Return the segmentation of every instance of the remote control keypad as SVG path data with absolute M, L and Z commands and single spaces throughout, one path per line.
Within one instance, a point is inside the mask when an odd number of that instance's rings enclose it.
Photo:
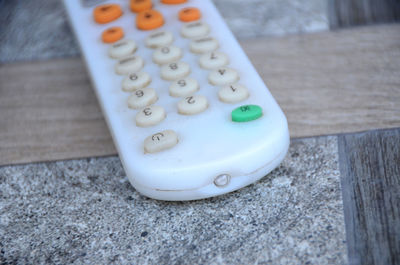
M 220 47 L 217 38 L 209 36 L 210 28 L 206 23 L 199 21 L 202 13 L 197 8 L 187 7 L 180 10 L 178 17 L 183 23 L 180 33 L 183 37 L 188 39 L 188 49 L 193 53 L 198 55 L 198 63 L 200 67 L 208 71 L 208 80 L 210 84 L 216 86 L 216 95 L 222 103 L 233 104 L 246 100 L 249 96 L 249 91 L 244 85 L 236 83 L 240 79 L 238 71 L 227 66 L 230 62 L 227 54 L 216 50 Z M 163 106 L 153 105 L 158 99 L 156 91 L 148 85 L 152 82 L 149 73 L 140 71 L 144 65 L 144 61 L 140 56 L 134 55 L 137 49 L 135 41 L 127 39 L 121 40 L 112 37 L 110 42 L 115 42 L 108 50 L 109 57 L 120 60 L 115 64 L 115 72 L 120 75 L 125 75 L 122 84 L 122 91 L 133 93 L 129 96 L 127 104 L 129 108 L 136 110 L 135 122 L 137 127 L 151 127 L 160 123 L 168 116 Z M 184 56 L 181 48 L 173 45 L 174 37 L 170 31 L 156 31 L 149 34 L 145 40 L 146 47 L 153 49 L 152 59 L 155 64 L 159 65 L 161 78 L 170 82 L 169 91 L 170 96 L 180 98 L 177 102 L 176 109 L 180 115 L 196 115 L 206 110 L 210 104 L 205 96 L 196 94 L 200 87 L 196 79 L 188 76 L 191 72 L 189 64 L 183 61 L 178 61 Z M 145 0 L 131 0 L 131 10 L 136 13 L 136 27 L 142 30 L 152 30 L 162 26 L 164 22 L 163 14 L 152 9 L 151 1 Z M 178 135 L 172 130 L 165 130 L 149 136 L 144 140 L 144 149 L 146 153 L 154 153 L 171 148 L 178 143 Z M 241 122 L 253 120 L 262 116 L 262 109 L 255 105 L 242 105 L 231 112 L 232 121 Z M 187 1 L 179 0 L 161 0 L 165 4 L 178 4 Z

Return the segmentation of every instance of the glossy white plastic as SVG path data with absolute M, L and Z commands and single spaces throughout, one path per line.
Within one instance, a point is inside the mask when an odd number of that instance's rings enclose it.
M 166 23 L 161 28 L 151 31 L 140 31 L 135 26 L 135 14 L 129 10 L 129 1 L 115 0 L 110 2 L 120 4 L 125 14 L 118 19 L 105 25 L 95 23 L 92 15 L 93 7 L 82 7 L 80 0 L 64 0 L 71 24 L 79 43 L 97 96 L 129 180 L 136 190 L 149 197 L 162 200 L 192 200 L 215 196 L 236 190 L 259 180 L 280 164 L 288 150 L 289 142 L 289 133 L 285 116 L 212 3 L 207 0 L 192 0 L 180 5 L 165 5 L 153 0 L 154 8 L 163 14 Z M 115 60 L 108 56 L 109 45 L 101 42 L 101 33 L 110 26 L 121 26 L 125 32 L 125 39 L 132 39 L 137 43 L 138 49 L 134 54 L 144 59 L 145 65 L 141 71 L 150 73 L 152 81 L 148 86 L 155 89 L 159 99 L 155 104 L 164 108 L 167 116 L 161 123 L 151 127 L 136 127 L 135 120 L 136 111 L 127 107 L 127 100 L 130 94 L 122 90 L 121 84 L 124 77 L 114 73 Z M 218 98 L 219 87 L 211 85 L 208 81 L 209 70 L 202 69 L 198 63 L 200 55 L 190 52 L 190 40 L 182 37 L 179 32 L 184 23 L 178 20 L 179 9 L 193 5 L 202 11 L 202 21 L 210 26 L 210 35 L 219 41 L 218 51 L 228 54 L 229 60 L 227 67 L 237 70 L 241 79 L 237 82 L 249 89 L 249 97 L 244 101 L 234 104 L 223 103 Z M 177 104 L 180 99 L 169 95 L 170 82 L 160 78 L 160 66 L 152 62 L 153 49 L 146 47 L 144 39 L 150 34 L 158 30 L 170 31 L 174 36 L 173 45 L 182 48 L 183 54 L 181 61 L 188 63 L 191 69 L 190 76 L 198 81 L 200 88 L 195 94 L 205 96 L 208 100 L 209 106 L 205 111 L 195 115 L 183 115 L 178 113 Z M 173 148 L 152 154 L 144 152 L 144 139 L 148 136 L 164 130 L 174 130 L 178 136 L 179 141 Z M 263 107 L 263 116 L 255 121 L 237 123 L 231 121 L 231 110 L 246 104 L 254 104 Z M 216 186 L 214 180 L 221 175 L 230 175 L 229 184 Z

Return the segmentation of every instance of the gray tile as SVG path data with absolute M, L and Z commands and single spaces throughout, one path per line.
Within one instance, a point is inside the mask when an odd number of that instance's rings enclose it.
M 79 54 L 79 50 L 66 19 L 66 15 L 60 0 L 13 1 L 5 0 L 0 0 L 0 49 L 0 62 L 5 62 L 54 58 L 55 57 L 74 56 Z M 237 0 L 215 0 L 215 3 L 231 29 L 238 38 L 243 38 L 260 36 L 281 35 L 292 33 L 310 32 L 328 29 L 328 24 L 326 4 L 328 0 L 313 0 L 305 2 L 301 0 L 251 0 L 247 1 Z
M 346 259 L 343 213 L 340 189 L 336 136 L 293 140 L 289 153 L 282 165 L 256 184 L 233 193 L 216 198 L 191 202 L 164 202 L 148 199 L 138 194 L 129 183 L 117 157 L 100 158 L 0 167 L 0 261 L 20 264 L 31 263 L 114 263 L 187 264 L 201 263 L 224 264 L 309 264 L 344 264 Z

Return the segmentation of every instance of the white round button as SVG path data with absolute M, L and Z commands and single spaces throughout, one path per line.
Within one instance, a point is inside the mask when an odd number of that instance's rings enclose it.
M 191 52 L 196 53 L 204 53 L 213 51 L 217 49 L 219 45 L 218 41 L 215 39 L 211 37 L 204 37 L 191 41 L 190 46 L 190 48 Z
M 150 106 L 143 109 L 137 113 L 135 118 L 136 122 L 136 125 L 140 127 L 147 127 L 155 125 L 159 123 L 163 120 L 164 120 L 166 116 L 166 112 L 165 111 L 162 107 L 158 106 Z
M 220 86 L 227 85 L 233 83 L 235 83 L 239 78 L 239 76 L 236 70 L 229 68 L 222 67 L 212 71 L 209 75 L 208 78 L 209 82 L 214 85 Z
M 174 80 L 185 77 L 186 76 L 190 73 L 190 65 L 184 62 L 180 61 L 178 62 L 174 62 L 167 64 L 162 65 L 161 68 L 161 77 L 166 80 Z
M 249 93 L 247 88 L 242 85 L 238 84 L 232 84 L 234 85 L 225 86 L 221 88 L 218 92 L 218 96 L 221 101 L 227 103 L 236 103 L 244 100 L 248 98 L 249 97 Z
M 181 35 L 186 38 L 197 38 L 206 36 L 209 32 L 209 27 L 206 23 L 199 21 L 196 22 L 188 23 L 183 26 L 181 30 Z
M 208 105 L 208 101 L 207 101 L 206 97 L 199 95 L 192 95 L 194 96 L 189 96 L 185 98 L 178 102 L 178 112 L 181 114 L 187 115 L 191 115 L 196 114 L 202 112 L 207 109 Z
M 197 91 L 199 90 L 199 86 L 198 82 L 194 79 L 189 77 L 185 77 L 187 78 L 180 79 L 173 82 L 170 86 L 169 90 L 169 94 L 174 97 L 182 97 L 189 96 L 193 94 Z
M 208 53 L 207 53 L 200 56 L 199 60 L 199 64 L 202 68 L 207 69 L 215 69 L 227 65 L 229 62 L 228 56 L 224 53 L 216 51 Z
M 135 42 L 133 40 L 129 40 L 125 39 L 111 45 L 111 46 L 108 51 L 110 57 L 112 58 L 119 59 L 127 56 L 132 54 L 137 50 L 137 46 Z
M 151 78 L 149 74 L 145 72 L 140 72 L 136 73 L 132 73 L 125 77 L 122 82 L 122 87 L 123 91 L 130 92 L 134 91 L 141 88 L 145 87 L 151 82 Z
M 154 52 L 152 57 L 153 61 L 154 62 L 161 65 L 164 64 L 171 62 L 178 61 L 182 56 L 182 50 L 179 48 L 175 46 L 162 46 L 164 47 L 157 48 Z
M 133 93 L 128 99 L 128 107 L 134 109 L 138 109 L 143 108 L 152 104 L 156 102 L 158 98 L 156 93 L 154 89 L 149 87 L 146 88 L 140 89 L 139 89 L 134 92 Z
M 173 36 L 171 32 L 164 31 L 160 31 L 151 34 L 146 38 L 145 42 L 147 47 L 151 48 L 155 48 L 163 46 L 167 46 L 171 44 L 173 41 Z
M 147 137 L 144 141 L 144 147 L 145 153 L 155 153 L 171 148 L 177 144 L 178 142 L 178 137 L 176 133 L 174 131 L 170 130 L 166 130 L 154 134 Z
M 131 73 L 138 72 L 144 66 L 144 62 L 142 58 L 141 57 L 132 55 L 132 56 L 127 57 L 122 59 L 116 63 L 115 68 L 115 72 L 120 75 L 127 75 Z

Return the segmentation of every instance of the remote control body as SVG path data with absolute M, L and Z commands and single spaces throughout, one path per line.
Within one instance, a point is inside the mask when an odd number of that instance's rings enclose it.
M 124 14 L 117 19 L 107 24 L 97 24 L 93 18 L 93 7 L 86 7 L 78 0 L 64 0 L 69 19 L 78 41 L 96 94 L 128 178 L 137 191 L 149 197 L 162 200 L 195 200 L 224 194 L 246 186 L 260 179 L 280 164 L 287 152 L 289 144 L 289 133 L 285 116 L 211 1 L 205 0 L 190 0 L 183 4 L 175 5 L 167 5 L 153 0 L 153 8 L 161 13 L 165 23 L 159 28 L 152 30 L 139 30 L 135 24 L 136 13 L 131 12 L 128 1 L 117 0 L 107 1 L 100 4 L 114 3 L 121 6 Z M 134 119 L 142 109 L 133 109 L 128 107 L 129 98 L 133 92 L 127 93 L 120 87 L 126 75 L 115 74 L 117 60 L 109 57 L 110 44 L 104 43 L 101 38 L 103 31 L 112 26 L 122 27 L 124 31 L 124 39 L 132 40 L 138 45 L 134 55 L 143 59 L 145 65 L 139 70 L 150 75 L 151 81 L 147 86 L 155 90 L 157 100 L 150 105 L 160 106 L 165 112 L 163 121 L 151 126 L 138 126 Z M 218 93 L 222 86 L 210 84 L 210 74 L 213 70 L 205 69 L 198 64 L 201 54 L 193 53 L 190 49 L 191 38 L 182 37 L 182 29 L 187 23 L 178 20 L 178 12 L 184 7 L 197 7 L 201 12 L 201 22 L 209 25 L 209 36 L 218 41 L 218 50 L 228 56 L 230 62 L 225 66 L 238 72 L 239 80 L 234 84 L 239 84 L 247 88 L 248 94 L 247 98 L 237 103 L 227 103 L 220 100 Z M 196 80 L 200 88 L 193 94 L 201 96 L 207 100 L 205 111 L 191 115 L 178 110 L 178 104 L 185 97 L 172 97 L 169 91 L 172 81 L 161 77 L 162 66 L 153 62 L 155 49 L 149 48 L 145 43 L 150 34 L 163 31 L 172 33 L 174 39 L 171 45 L 178 47 L 183 51 L 179 61 L 184 62 L 189 66 L 191 72 L 187 76 Z M 259 106 L 262 111 L 261 117 L 247 122 L 236 122 L 232 120 L 232 111 L 242 106 L 242 110 L 246 112 L 246 106 Z M 167 136 L 171 132 L 176 139 L 172 146 L 157 152 L 157 142 Z M 150 153 L 151 147 L 145 148 L 149 141 L 155 141 L 156 151 Z

